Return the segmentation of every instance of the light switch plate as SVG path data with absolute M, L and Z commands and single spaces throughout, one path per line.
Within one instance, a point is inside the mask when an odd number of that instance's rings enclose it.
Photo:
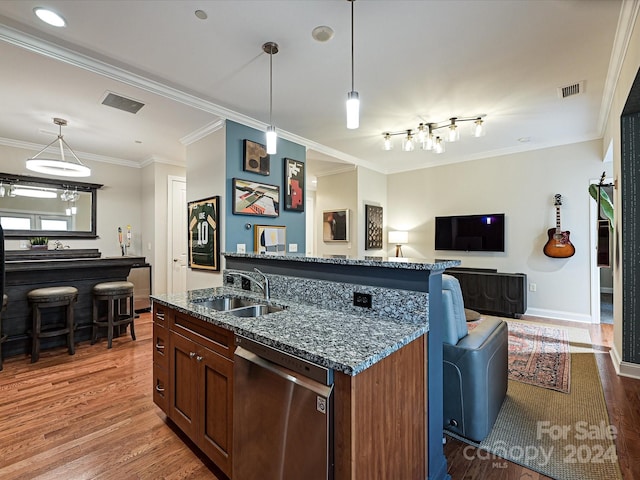
M 246 253 L 246 244 L 237 244 L 237 248 L 236 252 L 239 253 Z
M 289 252 L 290 252 L 294 253 L 298 251 L 298 247 L 296 243 L 293 243 L 289 244 Z

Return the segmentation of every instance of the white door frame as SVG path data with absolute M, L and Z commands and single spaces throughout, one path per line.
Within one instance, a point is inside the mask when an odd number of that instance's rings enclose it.
M 173 220 L 172 216 L 173 212 L 173 190 L 172 186 L 174 181 L 177 181 L 186 183 L 186 178 L 178 176 L 168 175 L 167 178 L 167 266 L 166 264 L 167 272 L 167 292 L 170 293 L 173 291 Z

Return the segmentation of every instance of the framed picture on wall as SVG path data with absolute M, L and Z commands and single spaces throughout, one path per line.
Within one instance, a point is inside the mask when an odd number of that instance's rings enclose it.
M 379 206 L 369 205 L 365 205 L 365 249 L 382 249 L 383 245 L 383 208 Z
M 188 264 L 190 268 L 211 271 L 220 271 L 219 224 L 219 213 L 220 197 L 216 196 L 196 201 L 188 202 Z
M 337 210 L 327 210 L 323 211 L 323 242 L 349 242 L 349 232 L 350 228 L 349 221 L 349 209 L 341 209 Z
M 270 156 L 266 153 L 266 149 L 264 145 L 245 139 L 244 141 L 243 170 L 249 172 L 267 176 L 270 175 Z
M 304 212 L 305 169 L 304 163 L 293 159 L 284 158 L 284 175 L 285 173 L 284 185 L 285 192 L 284 199 L 284 206 L 285 210 Z
M 280 189 L 279 186 L 266 184 L 258 182 L 234 178 L 232 182 L 233 210 L 233 214 L 240 214 L 273 217 L 279 216 Z
M 282 254 L 286 253 L 286 226 L 254 225 L 254 252 L 264 254 Z

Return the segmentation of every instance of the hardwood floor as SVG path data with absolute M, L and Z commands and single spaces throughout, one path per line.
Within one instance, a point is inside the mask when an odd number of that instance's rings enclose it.
M 0 377 L 0 478 L 4 480 L 89 479 L 224 479 L 223 475 L 171 424 L 151 399 L 152 331 L 151 314 L 143 314 L 136 322 L 137 342 L 125 335 L 115 339 L 113 348 L 108 350 L 104 339 L 94 345 L 84 342 L 77 345 L 75 356 L 68 355 L 65 348 L 43 351 L 37 364 L 31 364 L 28 355 L 6 359 Z M 612 325 L 592 326 L 540 319 L 544 322 L 589 329 L 594 343 L 602 351 L 596 355 L 612 423 L 618 428 L 617 447 L 624 479 L 640 479 L 640 435 L 637 427 L 640 423 L 640 381 L 616 376 L 608 352 L 613 336 Z M 512 463 L 493 458 L 480 459 L 461 442 L 449 438 L 445 450 L 452 479 L 543 479 L 548 478 Z
M 187 440 L 178 430 L 167 423 L 164 415 L 152 402 L 152 324 L 151 315 L 147 313 L 136 319 L 136 342 L 127 334 L 115 339 L 111 350 L 107 349 L 105 339 L 94 345 L 84 342 L 77 345 L 75 356 L 68 355 L 66 348 L 42 351 L 39 362 L 31 364 L 28 356 L 6 359 L 0 377 L 0 477 L 4 480 L 51 479 L 110 479 L 117 480 L 140 479 L 215 479 L 224 477 L 215 473 L 215 467 L 186 444 Z

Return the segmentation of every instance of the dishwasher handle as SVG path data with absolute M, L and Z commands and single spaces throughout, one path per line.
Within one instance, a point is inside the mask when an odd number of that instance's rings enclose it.
M 248 350 L 238 346 L 235 351 L 236 356 L 259 367 L 263 368 L 288 381 L 296 384 L 328 399 L 333 389 L 333 385 L 328 386 L 278 365 L 263 358 Z

